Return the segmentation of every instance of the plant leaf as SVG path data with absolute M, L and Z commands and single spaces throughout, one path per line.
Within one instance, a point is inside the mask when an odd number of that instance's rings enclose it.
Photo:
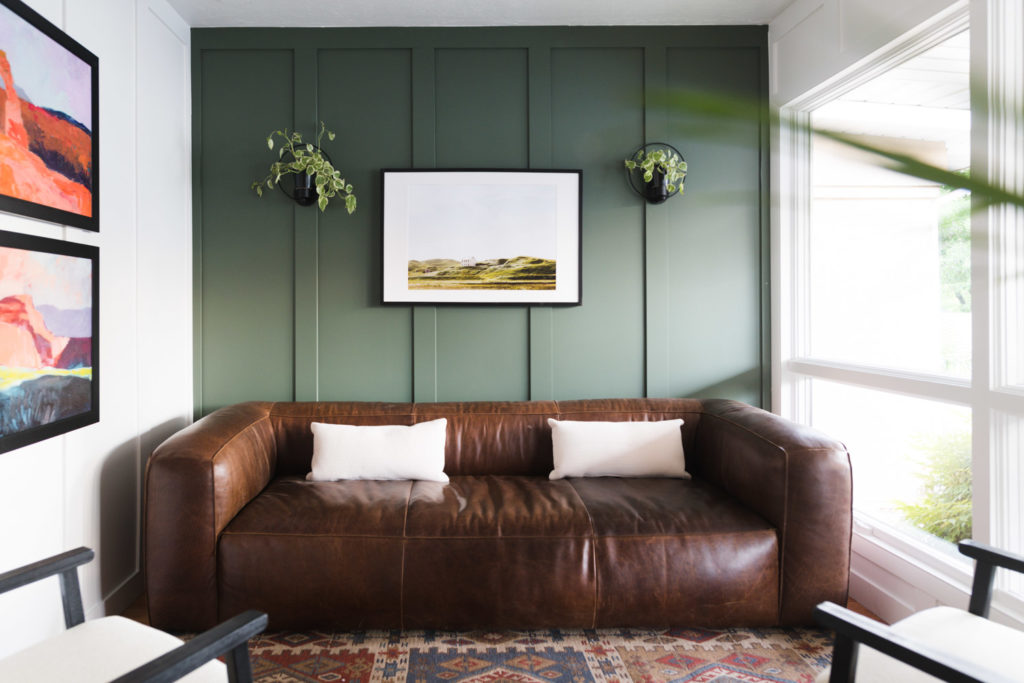
M 322 213 L 324 212 L 328 204 L 328 198 L 322 194 L 318 199 L 318 206 Z

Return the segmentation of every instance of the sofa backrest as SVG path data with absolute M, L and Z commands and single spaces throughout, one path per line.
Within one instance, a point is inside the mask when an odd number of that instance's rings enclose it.
M 442 403 L 302 402 L 273 404 L 269 415 L 277 446 L 277 475 L 298 475 L 310 472 L 312 455 L 311 422 L 360 425 L 410 425 L 443 417 L 448 418 L 445 472 L 451 475 L 547 475 L 553 468 L 551 431 L 546 419 L 593 421 L 652 421 L 683 418 L 682 436 L 688 471 L 699 471 L 694 447 L 696 431 L 702 411 L 701 401 L 693 399 L 591 399 L 559 402 L 551 401 Z

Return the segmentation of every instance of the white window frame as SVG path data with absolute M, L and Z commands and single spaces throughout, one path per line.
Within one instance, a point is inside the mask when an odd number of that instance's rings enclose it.
M 1024 110 L 1024 8 L 1001 0 L 963 1 L 780 109 L 778 201 L 779 222 L 773 229 L 773 406 L 776 412 L 803 423 L 810 423 L 810 385 L 813 378 L 970 407 L 972 412 L 973 538 L 1007 548 L 1007 539 L 1024 533 L 1024 519 L 993 521 L 998 510 L 1024 509 L 1019 488 L 1003 485 L 1007 476 L 1019 472 L 1024 450 L 1024 420 L 1024 392 L 1024 387 L 1010 380 L 1024 376 L 1015 322 L 1024 312 L 1023 288 L 1006 286 L 1013 264 L 1024 264 L 1024 211 L 996 208 L 973 212 L 972 221 L 972 370 L 970 380 L 815 358 L 810 354 L 809 325 L 810 140 L 806 130 L 812 111 L 971 26 L 972 120 L 972 172 L 1024 192 L 1024 124 L 1016 116 Z M 855 511 L 851 594 L 890 622 L 937 603 L 967 606 L 972 564 L 947 556 Z M 1024 628 L 1024 600 L 997 589 L 993 617 Z

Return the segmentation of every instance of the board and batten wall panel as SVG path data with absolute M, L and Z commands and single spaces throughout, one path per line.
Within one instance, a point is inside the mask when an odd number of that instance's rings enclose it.
M 254 398 L 285 401 L 293 396 L 293 213 L 290 203 L 270 192 L 259 202 L 249 185 L 267 173 L 265 136 L 274 129 L 293 128 L 293 56 L 290 50 L 241 50 L 203 53 L 198 83 L 193 82 L 200 95 L 202 155 L 196 176 L 203 180 L 195 202 L 201 213 L 194 246 L 199 263 L 194 285 L 199 288 L 196 333 L 200 336 L 196 398 L 205 406 L 222 406 Z
M 336 140 L 323 146 L 335 152 L 347 180 L 357 188 L 358 209 L 350 216 L 340 204 L 319 215 L 318 296 L 318 359 L 319 398 L 329 400 L 411 401 L 412 319 L 409 308 L 380 307 L 381 258 L 381 205 L 380 168 L 406 168 L 412 166 L 412 51 L 408 49 L 324 49 L 318 54 L 318 114 L 337 134 Z M 358 78 L 346 76 L 340 84 L 338 74 L 359 74 Z
M 688 136 L 678 125 L 686 116 L 648 104 L 663 87 L 721 89 L 763 103 L 767 79 L 764 27 L 546 28 L 445 29 L 200 29 L 193 31 L 196 195 L 197 415 L 245 399 L 435 401 L 717 395 L 763 404 L 766 387 L 764 231 L 767 132 L 756 120 L 715 135 Z M 583 306 L 381 306 L 380 168 L 577 168 L 583 170 Z M 360 207 L 351 217 L 337 204 L 324 213 L 292 205 L 278 192 L 259 200 L 246 191 L 272 159 L 261 142 L 269 130 L 296 126 L 309 137 L 320 119 L 339 135 L 324 146 L 355 187 Z M 692 164 L 685 197 L 649 207 L 629 189 L 621 161 L 644 141 L 670 141 Z
M 687 314 L 669 317 L 670 356 L 666 370 L 672 394 L 699 397 L 727 396 L 753 404 L 761 400 L 762 345 L 750 343 L 761 335 L 761 301 L 746 294 L 759 289 L 768 272 L 761 273 L 761 235 L 750 227 L 759 224 L 762 210 L 760 175 L 752 172 L 736 173 L 737 169 L 760 169 L 763 159 L 760 124 L 756 121 L 723 123 L 707 117 L 683 114 L 669 124 L 670 142 L 682 150 L 695 171 L 688 180 L 684 199 L 666 204 L 673 229 L 669 231 L 668 251 L 672 256 L 668 286 L 669 309 Z M 761 82 L 757 71 L 761 53 L 755 49 L 672 48 L 667 53 L 667 85 L 673 89 L 741 96 L 757 90 Z M 701 67 L 706 60 L 716 64 L 713 73 Z
M 644 396 L 644 203 L 628 186 L 622 162 L 644 139 L 644 50 L 630 47 L 553 49 L 551 56 L 553 165 L 584 169 L 583 306 L 553 310 L 554 399 Z
M 528 168 L 529 131 L 528 50 L 521 48 L 457 48 L 437 50 L 435 54 L 436 110 L 436 164 L 438 168 Z M 529 351 L 528 309 L 524 307 L 437 307 L 436 312 L 436 401 L 473 400 L 526 400 L 529 396 Z M 473 254 L 438 254 L 433 257 L 459 259 L 477 256 Z

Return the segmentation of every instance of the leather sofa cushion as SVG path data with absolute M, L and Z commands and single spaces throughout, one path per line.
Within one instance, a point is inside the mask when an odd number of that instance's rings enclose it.
M 652 626 L 685 623 L 725 625 L 740 618 L 751 625 L 775 623 L 778 607 L 778 543 L 775 529 L 711 484 L 698 480 L 593 478 L 550 481 L 543 477 L 455 476 L 448 485 L 433 482 L 365 481 L 307 482 L 296 476 L 277 479 L 228 525 L 219 543 L 221 616 L 249 607 L 287 616 L 272 623 L 274 629 L 297 627 L 317 614 L 331 614 L 333 622 L 323 627 L 372 628 L 400 623 L 405 628 L 493 628 L 519 625 L 581 627 L 629 624 L 643 613 Z
M 413 538 L 493 537 L 591 537 L 591 527 L 586 508 L 571 485 L 560 481 L 550 481 L 543 477 L 489 476 L 453 477 L 449 485 L 430 486 L 431 482 L 416 482 L 413 487 L 405 536 Z
M 595 532 L 595 565 L 599 587 L 595 620 L 597 628 L 632 622 L 637 614 L 645 614 L 652 625 L 696 623 L 721 626 L 741 622 L 766 626 L 775 622 L 778 606 L 778 544 L 776 530 L 765 520 L 736 502 L 719 488 L 702 480 L 585 478 L 570 480 L 588 510 Z
M 276 479 L 247 505 L 223 531 L 226 536 L 241 534 L 289 534 L 353 536 L 380 536 L 401 538 L 404 532 L 407 507 L 411 491 L 415 482 L 362 480 L 320 482 L 306 481 L 303 477 L 291 476 Z
M 597 536 L 701 534 L 725 534 L 758 531 L 775 533 L 774 528 L 763 518 L 744 507 L 718 487 L 703 480 L 695 479 L 685 480 L 670 478 L 622 478 L 597 477 L 568 479 L 587 510 Z

